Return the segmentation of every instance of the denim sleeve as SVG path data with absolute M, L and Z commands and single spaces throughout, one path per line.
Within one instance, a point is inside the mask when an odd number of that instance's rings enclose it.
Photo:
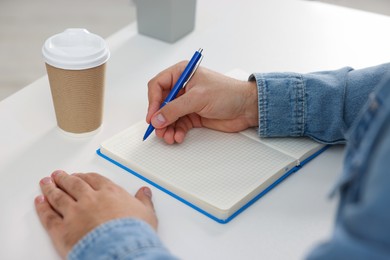
M 390 70 L 390 63 L 358 70 L 347 67 L 337 70 L 310 73 L 306 74 L 290 73 L 253 73 L 248 80 L 256 80 L 258 91 L 259 123 L 259 135 L 262 137 L 307 136 L 324 143 L 336 143 L 345 142 L 345 135 L 368 98 L 369 93 L 380 83 L 386 72 Z
M 129 218 L 118 219 L 107 222 L 94 229 L 79 241 L 72 249 L 68 255 L 67 259 L 72 260 L 97 259 L 176 259 L 162 244 L 157 235 L 149 225 L 142 221 Z
M 353 128 L 347 148 L 343 175 L 337 186 L 340 196 L 339 206 L 333 235 L 329 240 L 314 248 L 306 258 L 310 260 L 341 259 L 370 259 L 381 260 L 390 259 L 390 176 L 389 172 L 390 164 L 390 86 L 388 83 L 377 96 L 371 95 L 370 102 L 365 108 L 365 113 L 360 114 L 357 123 Z

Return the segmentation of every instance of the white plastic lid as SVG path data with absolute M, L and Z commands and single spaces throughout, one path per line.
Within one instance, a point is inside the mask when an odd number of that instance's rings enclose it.
M 42 52 L 46 63 L 54 67 L 63 69 L 78 70 L 86 69 L 96 67 L 104 63 L 109 59 L 110 53 L 107 45 L 103 38 L 95 34 L 90 33 L 88 30 L 79 28 L 72 28 L 66 30 L 47 39 L 42 48 Z

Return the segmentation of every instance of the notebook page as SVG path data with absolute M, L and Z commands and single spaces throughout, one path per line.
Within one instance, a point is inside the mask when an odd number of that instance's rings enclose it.
M 290 156 L 296 159 L 299 165 L 301 161 L 304 160 L 324 147 L 325 145 L 314 141 L 309 138 L 305 137 L 290 138 L 260 138 L 258 137 L 256 129 L 252 128 L 250 129 L 246 129 L 240 133 L 252 139 L 260 142 L 273 148 L 285 153 Z
M 284 174 L 296 165 L 294 158 L 237 133 L 233 134 L 223 133 L 206 129 L 193 129 L 187 134 L 186 139 L 182 144 L 168 145 L 152 134 L 146 141 L 142 141 L 143 134 L 147 126 L 143 121 L 108 140 L 101 145 L 101 152 L 127 167 L 191 203 L 220 219 L 226 219 Z

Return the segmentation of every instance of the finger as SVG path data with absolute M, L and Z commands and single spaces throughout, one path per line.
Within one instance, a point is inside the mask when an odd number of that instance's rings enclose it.
M 152 125 L 157 129 L 165 127 L 177 121 L 179 118 L 190 114 L 199 112 L 204 106 L 204 98 L 197 98 L 202 95 L 199 90 L 194 90 L 187 92 L 183 95 L 171 101 L 152 116 L 151 121 Z
M 186 131 L 183 129 L 179 127 L 180 128 L 176 128 L 174 136 L 174 142 L 179 143 L 179 144 L 183 142 L 185 138 L 187 131 Z
M 34 202 L 37 213 L 40 220 L 44 228 L 48 233 L 58 251 L 63 258 L 67 255 L 67 251 L 66 251 L 62 242 L 64 235 L 64 225 L 63 218 L 51 207 L 46 198 L 42 194 L 41 196 L 36 197 Z
M 180 76 L 185 67 L 188 62 L 181 62 L 174 65 L 161 72 L 156 76 L 148 82 L 148 99 L 149 103 L 147 117 L 146 119 L 149 124 L 150 122 L 151 116 L 160 108 L 161 104 L 173 86 Z
M 188 131 L 193 128 L 198 127 L 202 127 L 202 122 L 200 116 L 194 113 L 191 114 L 186 116 L 178 119 L 178 120 L 173 126 L 173 132 L 168 132 L 167 136 L 165 134 L 167 130 L 168 130 L 170 126 L 161 129 L 157 129 L 155 130 L 157 137 L 166 139 L 166 142 L 170 144 L 175 142 L 179 143 L 183 142 Z M 171 136 L 169 135 L 173 134 L 173 142 Z
M 136 194 L 135 197 L 142 202 L 145 206 L 154 211 L 154 206 L 152 200 L 152 193 L 149 187 L 143 187 L 139 189 Z
M 175 140 L 174 139 L 175 130 L 173 126 L 168 126 L 166 132 L 165 132 L 163 137 L 165 142 L 168 144 L 174 144 Z
M 34 203 L 35 201 L 35 205 L 38 216 L 41 222 L 44 227 L 50 234 L 55 233 L 55 230 L 60 228 L 62 225 L 62 217 L 54 210 L 52 208 L 48 202 L 43 195 L 39 195 L 41 196 L 36 197 Z
M 47 198 L 48 202 L 54 210 L 58 212 L 62 216 L 64 216 L 64 214 L 71 205 L 75 202 L 73 198 L 65 192 L 57 187 L 51 177 L 44 177 L 40 182 L 40 186 L 44 196 Z
M 164 128 L 160 129 L 155 129 L 156 136 L 160 138 L 163 138 L 165 133 L 167 129 L 168 128 Z
M 80 199 L 82 197 L 88 192 L 92 191 L 92 187 L 82 179 L 75 176 L 69 175 L 66 172 L 59 170 L 56 171 L 52 173 L 52 178 L 58 187 L 62 189 L 76 200 Z
M 151 117 L 152 117 L 154 113 L 158 111 L 160 107 L 160 105 L 162 101 L 158 102 L 156 101 L 154 101 L 150 103 L 149 104 L 146 117 L 146 121 L 149 125 L 151 122 Z
M 177 122 L 175 126 L 175 131 L 174 138 L 175 142 L 180 143 L 182 143 L 188 131 L 193 128 L 193 125 L 189 117 L 187 116 L 180 118 Z
M 87 183 L 95 190 L 99 190 L 110 184 L 112 184 L 112 181 L 105 177 L 99 174 L 95 173 L 88 173 L 84 174 L 78 173 L 73 175 L 76 177 L 78 177 Z

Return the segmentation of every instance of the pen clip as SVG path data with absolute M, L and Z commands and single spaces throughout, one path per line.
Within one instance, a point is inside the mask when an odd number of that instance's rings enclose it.
M 183 84 L 183 88 L 185 88 L 185 87 L 192 77 L 198 68 L 203 58 L 203 56 L 201 53 L 201 57 L 196 66 L 190 75 L 185 83 Z M 201 48 L 199 52 L 202 53 L 202 49 Z

